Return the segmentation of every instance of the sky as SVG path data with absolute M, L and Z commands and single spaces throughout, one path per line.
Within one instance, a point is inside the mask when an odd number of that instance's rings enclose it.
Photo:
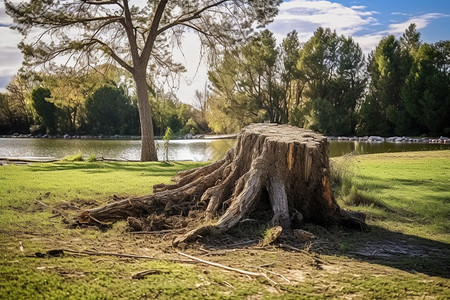
M 415 23 L 421 35 L 422 42 L 432 43 L 442 40 L 450 40 L 450 0 L 323 0 L 292 0 L 281 3 L 279 13 L 273 22 L 266 27 L 273 32 L 280 43 L 287 33 L 295 29 L 298 33 L 300 42 L 306 42 L 318 27 L 328 27 L 340 34 L 353 37 L 366 54 L 375 48 L 383 36 L 392 34 L 399 37 L 411 23 Z M 183 74 L 175 91 L 181 101 L 187 103 L 194 103 L 195 90 L 204 91 L 207 80 L 207 65 L 199 60 L 200 45 L 194 36 L 188 34 L 183 41 L 184 55 L 176 54 L 179 61 L 185 64 L 187 71 Z M 0 1 L 0 92 L 4 92 L 6 87 L 12 76 L 16 74 L 21 65 L 22 56 L 17 47 L 22 38 L 19 33 L 10 29 L 12 21 L 5 13 L 4 2 Z

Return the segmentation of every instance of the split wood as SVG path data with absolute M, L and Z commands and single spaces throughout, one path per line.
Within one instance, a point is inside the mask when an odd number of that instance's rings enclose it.
M 221 268 L 227 270 L 243 274 L 252 277 L 262 277 L 266 279 L 270 282 L 275 285 L 278 285 L 278 283 L 269 278 L 266 273 L 259 273 L 247 271 L 227 266 L 217 263 L 212 262 L 199 258 L 177 251 L 178 254 L 196 261 L 206 264 Z

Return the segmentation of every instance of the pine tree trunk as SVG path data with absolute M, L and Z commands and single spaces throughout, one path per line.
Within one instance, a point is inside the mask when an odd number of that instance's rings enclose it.
M 186 216 L 192 208 L 204 207 L 203 224 L 175 240 L 175 244 L 190 241 L 200 235 L 226 231 L 253 213 L 270 208 L 270 225 L 275 226 L 280 225 L 284 230 L 299 226 L 301 221 L 318 223 L 325 226 L 339 223 L 351 227 L 362 229 L 366 227 L 363 214 L 341 210 L 335 199 L 330 186 L 329 152 L 328 143 L 325 137 L 310 131 L 287 125 L 265 124 L 253 124 L 242 129 L 235 146 L 227 152 L 225 158 L 207 166 L 179 173 L 174 179 L 177 183 L 170 185 L 161 184 L 154 186 L 154 194 L 146 196 L 124 200 L 99 208 L 84 212 L 80 217 L 81 222 L 89 223 L 114 221 L 132 216 L 140 217 L 152 214 L 170 215 L 177 214 Z

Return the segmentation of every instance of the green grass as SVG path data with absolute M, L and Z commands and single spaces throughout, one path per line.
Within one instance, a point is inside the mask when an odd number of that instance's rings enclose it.
M 343 204 L 351 208 L 357 207 L 368 214 L 370 224 L 429 239 L 450 243 L 450 188 L 450 151 L 432 151 L 428 152 L 395 153 L 376 155 L 369 155 L 337 158 L 333 160 L 335 169 L 342 174 L 342 188 L 338 190 L 336 194 Z
M 212 252 L 209 257 L 195 244 L 182 251 L 229 266 L 255 272 L 267 272 L 279 285 L 273 286 L 265 279 L 254 279 L 210 266 L 106 256 L 65 255 L 61 257 L 36 258 L 33 253 L 62 248 L 68 249 L 117 252 L 183 260 L 171 247 L 170 237 L 148 235 L 134 235 L 126 232 L 126 222 L 118 222 L 109 230 L 104 232 L 91 228 L 69 229 L 62 221 L 69 220 L 82 210 L 100 206 L 112 199 L 148 194 L 155 183 L 168 182 L 176 172 L 199 166 L 203 163 L 184 162 L 180 163 L 72 162 L 44 163 L 0 166 L 0 299 L 321 299 L 328 298 L 381 299 L 448 298 L 450 287 L 448 267 L 450 263 L 449 251 L 450 151 L 436 151 L 341 157 L 332 160 L 334 168 L 333 185 L 337 199 L 343 208 L 363 210 L 367 215 L 370 232 L 347 231 L 341 228 L 323 228 L 312 224 L 305 227 L 319 238 L 310 245 L 311 252 L 297 253 L 270 246 Z M 385 241 L 404 241 L 420 250 L 424 247 L 430 251 L 420 256 L 405 255 L 383 258 L 355 256 L 354 251 L 371 243 L 381 243 Z M 158 270 L 159 274 L 150 275 L 140 280 L 131 278 L 133 274 L 146 270 Z M 276 274 L 281 274 L 290 280 L 289 284 Z M 19 242 L 23 244 L 24 252 L 20 251 Z
M 81 150 L 79 153 L 72 155 L 67 156 L 62 159 L 63 161 L 76 162 L 84 161 L 83 154 L 82 156 Z

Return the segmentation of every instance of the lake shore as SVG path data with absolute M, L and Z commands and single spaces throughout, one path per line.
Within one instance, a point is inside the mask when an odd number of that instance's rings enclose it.
M 326 136 L 329 141 L 340 141 L 347 142 L 349 141 L 375 143 L 385 142 L 394 143 L 416 143 L 425 144 L 429 143 L 442 144 L 450 144 L 450 138 L 445 136 L 435 137 L 418 137 L 394 136 L 390 137 L 372 136 Z M 47 139 L 73 139 L 96 140 L 140 140 L 141 136 L 117 135 L 71 135 L 67 134 L 63 135 L 50 135 L 46 134 L 42 135 L 22 134 L 16 133 L 12 135 L 0 135 L 0 138 L 24 138 Z M 235 139 L 238 134 L 201 134 L 197 135 L 185 134 L 187 135 L 174 137 L 173 140 L 199 140 L 203 139 L 207 140 L 230 139 Z M 162 136 L 155 136 L 155 140 L 162 140 Z
M 142 138 L 140 136 L 120 135 L 71 135 L 67 134 L 63 135 L 50 135 L 46 134 L 42 135 L 40 134 L 36 135 L 30 134 L 22 134 L 16 133 L 12 135 L 0 135 L 0 138 L 23 138 L 46 139 L 74 139 L 97 140 L 139 140 Z M 208 140 L 227 139 L 235 139 L 237 136 L 237 134 L 203 134 L 195 135 L 187 134 L 183 136 L 176 136 L 171 140 L 189 140 L 204 139 Z M 155 136 L 155 140 L 162 140 L 164 136 Z

